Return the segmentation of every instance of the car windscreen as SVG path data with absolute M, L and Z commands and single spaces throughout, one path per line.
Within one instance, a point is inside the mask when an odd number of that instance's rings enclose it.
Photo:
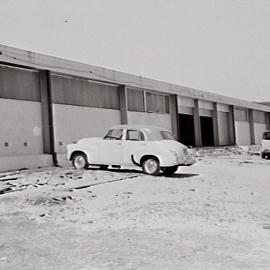
M 270 140 L 270 132 L 264 132 L 263 137 L 264 140 Z
M 103 139 L 108 140 L 122 140 L 123 134 L 123 130 L 121 129 L 113 129 L 111 130 L 107 133 Z

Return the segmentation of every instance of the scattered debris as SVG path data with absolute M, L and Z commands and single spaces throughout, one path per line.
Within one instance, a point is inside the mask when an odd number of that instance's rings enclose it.
M 1 257 L 0 260 L 0 264 L 2 262 L 6 262 L 7 261 L 7 257 L 5 256 L 6 257 Z
M 18 177 L 14 177 L 10 178 L 0 178 L 0 181 L 4 182 L 7 181 L 11 181 L 19 179 Z
M 114 182 L 122 181 L 125 180 L 139 177 L 139 175 L 134 175 L 126 177 L 122 178 L 119 178 L 103 182 L 96 183 L 90 184 L 74 187 L 68 189 L 68 191 L 72 191 L 77 190 L 88 188 L 99 185 L 106 184 Z
M 268 224 L 267 224 L 263 226 L 263 230 L 264 229 L 270 230 L 270 225 Z

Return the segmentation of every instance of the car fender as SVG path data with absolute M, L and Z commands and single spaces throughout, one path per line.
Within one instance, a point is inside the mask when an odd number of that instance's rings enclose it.
M 177 164 L 177 158 L 174 153 L 168 150 L 156 149 L 152 148 L 154 149 L 146 149 L 142 151 L 136 151 L 132 156 L 133 163 L 134 163 L 137 165 L 141 165 L 141 161 L 143 157 L 148 156 L 154 156 L 158 158 L 161 167 L 173 166 Z
M 74 152 L 82 152 L 87 156 L 88 164 L 95 163 L 95 162 L 93 157 L 97 156 L 98 152 L 98 146 L 96 145 L 82 144 L 78 143 L 76 144 L 69 144 L 67 147 L 67 159 L 70 160 Z

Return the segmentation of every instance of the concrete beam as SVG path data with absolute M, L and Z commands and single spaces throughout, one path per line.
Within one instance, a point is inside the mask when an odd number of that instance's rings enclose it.
M 195 144 L 197 147 L 201 147 L 202 145 L 201 127 L 201 125 L 199 111 L 199 101 L 200 100 L 196 99 L 194 101 L 194 124 L 195 140 Z
M 218 120 L 218 116 L 217 103 L 215 103 L 217 102 L 213 103 L 214 107 L 213 114 L 212 113 L 213 119 L 213 128 L 214 144 L 215 146 L 219 146 L 219 135 Z
M 178 118 L 178 108 L 177 99 L 177 95 L 170 95 L 169 98 L 170 105 L 170 109 L 172 129 L 173 134 L 174 134 L 178 141 L 180 140 L 179 123 Z
M 128 124 L 128 119 L 127 110 L 128 112 L 127 103 L 127 87 L 125 85 L 121 85 L 119 88 L 119 92 L 120 106 L 120 112 L 121 124 Z
M 254 120 L 254 110 L 250 109 L 248 111 L 249 122 L 250 128 L 250 134 L 251 144 L 254 145 L 255 143 L 255 135 Z

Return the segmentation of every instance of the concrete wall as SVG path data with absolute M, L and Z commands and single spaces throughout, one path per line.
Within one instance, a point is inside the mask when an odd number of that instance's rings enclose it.
M 239 145 L 250 145 L 251 143 L 250 130 L 250 126 L 249 122 L 245 121 L 235 121 L 236 144 Z
M 211 102 L 203 100 L 199 100 L 199 109 L 211 110 L 215 109 L 214 108 L 213 102 Z
M 168 130 L 172 130 L 171 119 L 171 115 L 169 114 L 148 113 L 140 112 L 133 112 L 129 111 L 128 114 L 128 123 L 131 124 L 145 124 L 163 127 L 164 128 Z
M 9 156 L 1 157 L 0 155 L 0 171 L 16 170 L 23 169 L 27 169 L 41 167 L 49 166 L 53 165 L 53 163 L 52 156 L 48 155 L 28 155 L 24 156 Z
M 229 118 L 228 113 L 224 112 L 218 112 L 218 129 L 219 141 L 219 145 L 229 145 L 230 143 L 229 125 Z
M 262 137 L 263 133 L 266 129 L 266 124 L 260 123 L 254 123 L 254 127 L 255 139 L 255 144 L 260 144 L 262 140 Z
M 66 145 L 75 141 L 82 138 L 89 137 L 97 137 L 105 135 L 105 133 L 111 126 L 115 125 L 120 124 L 120 111 L 118 110 L 75 106 L 71 105 L 53 104 L 53 111 L 55 131 L 55 135 L 56 149 L 57 153 L 66 153 Z
M 42 125 L 41 118 L 41 104 L 38 102 L 17 100 L 7 99 L 0 99 L 0 121 L 1 125 L 0 140 L 0 156 L 12 156 L 42 154 L 43 152 Z M 8 143 L 8 146 L 5 146 L 5 143 Z M 26 143 L 28 145 L 23 145 Z
M 217 110 L 221 112 L 229 112 L 229 106 L 226 104 L 219 104 L 221 103 L 217 104 Z
M 193 107 L 191 108 L 195 107 L 194 99 L 188 97 L 180 96 L 178 95 L 178 100 L 177 104 L 178 102 L 178 106 L 189 107 Z
M 180 114 L 184 114 L 193 115 L 194 113 L 194 108 L 181 106 L 178 106 L 178 113 Z

